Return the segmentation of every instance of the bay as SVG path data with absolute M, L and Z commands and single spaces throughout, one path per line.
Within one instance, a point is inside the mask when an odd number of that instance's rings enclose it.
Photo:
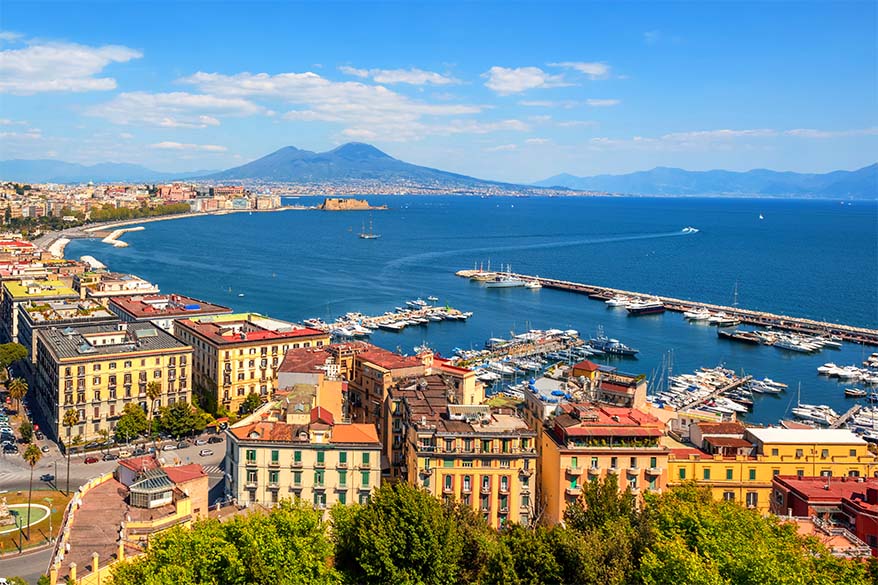
M 532 328 L 574 328 L 588 336 L 601 324 L 609 335 L 641 350 L 638 359 L 613 363 L 623 370 L 650 375 L 672 349 L 676 373 L 717 364 L 788 383 L 792 389 L 779 397 L 760 397 L 748 420 L 773 424 L 796 402 L 796 387 L 801 383 L 801 402 L 828 403 L 841 412 L 853 403 L 843 397 L 844 385 L 816 376 L 816 367 L 825 362 L 857 364 L 875 349 L 846 344 L 841 351 L 826 350 L 814 355 L 793 354 L 771 347 L 751 347 L 717 339 L 715 328 L 689 324 L 677 313 L 635 318 L 584 296 L 554 290 L 489 289 L 453 275 L 458 270 L 490 261 L 493 269 L 511 263 L 512 271 L 722 304 L 731 304 L 736 286 L 741 307 L 878 328 L 878 207 L 877 203 L 764 199 L 581 198 L 412 196 L 368 197 L 371 203 L 389 205 L 388 211 L 354 212 L 293 211 L 213 216 L 148 223 L 143 231 L 124 234 L 128 248 L 113 248 L 96 240 L 73 240 L 66 249 L 70 257 L 92 254 L 116 271 L 135 273 L 173 292 L 295 321 L 310 317 L 330 318 L 352 310 L 375 315 L 402 305 L 406 299 L 436 295 L 442 303 L 476 313 L 469 321 L 407 328 L 403 333 L 376 332 L 371 339 L 376 345 L 408 352 L 424 341 L 445 355 L 455 347 L 480 347 L 489 336 L 505 337 Z M 362 240 L 356 236 L 371 217 L 380 239 Z M 289 202 L 309 205 L 321 199 L 304 197 Z M 686 225 L 700 229 L 695 235 L 680 232 Z

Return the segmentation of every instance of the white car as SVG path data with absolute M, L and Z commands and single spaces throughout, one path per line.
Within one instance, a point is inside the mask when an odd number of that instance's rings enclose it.
M 163 447 L 162 450 L 165 451 L 177 450 L 177 445 L 172 443 L 173 444 L 168 444 Z

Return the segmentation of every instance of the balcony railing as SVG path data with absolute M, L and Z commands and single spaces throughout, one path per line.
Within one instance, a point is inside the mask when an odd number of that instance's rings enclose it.
M 577 466 L 568 466 L 565 471 L 568 475 L 575 476 L 580 476 L 582 473 L 582 468 L 581 468 Z
M 565 493 L 569 496 L 579 496 L 581 493 L 581 488 L 579 487 L 569 487 L 565 489 Z
M 303 463 L 301 460 L 295 461 L 295 460 L 291 462 L 291 467 L 294 468 L 301 468 L 303 467 Z
M 650 467 L 646 469 L 646 474 L 656 476 L 661 475 L 662 471 L 662 468 L 658 467 Z

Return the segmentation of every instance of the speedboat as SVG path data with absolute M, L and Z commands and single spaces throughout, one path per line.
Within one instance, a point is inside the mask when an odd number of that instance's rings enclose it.
M 853 388 L 846 388 L 843 394 L 847 397 L 858 398 L 862 398 L 867 396 L 867 391 L 863 389 Z
M 427 300 L 431 302 L 435 302 L 439 301 L 439 298 L 435 296 L 431 295 L 427 297 Z
M 624 307 L 631 302 L 631 298 L 621 295 L 617 295 L 610 299 L 605 301 L 605 304 L 610 307 Z
M 528 281 L 524 284 L 525 288 L 532 289 L 532 290 L 541 289 L 542 287 L 541 283 L 537 280 L 532 280 Z
M 712 314 L 705 308 L 699 308 L 684 312 L 684 317 L 690 320 L 695 321 L 700 321 L 709 320 Z

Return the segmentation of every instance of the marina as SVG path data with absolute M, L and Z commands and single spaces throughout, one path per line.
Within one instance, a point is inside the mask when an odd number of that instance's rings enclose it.
M 465 321 L 472 316 L 473 312 L 465 312 L 449 307 L 436 307 L 419 298 L 405 302 L 405 307 L 396 307 L 394 311 L 389 311 L 377 316 L 368 316 L 358 312 L 349 312 L 332 322 L 327 323 L 318 318 L 303 319 L 303 323 L 316 329 L 330 333 L 337 338 L 344 339 L 366 337 L 372 334 L 377 329 L 394 332 L 399 332 L 409 326 L 425 326 L 432 322 L 451 321 Z
M 639 314 L 660 313 L 666 310 L 686 314 L 702 316 L 706 312 L 718 312 L 723 314 L 724 320 L 718 320 L 713 324 L 722 325 L 742 323 L 812 336 L 828 336 L 860 344 L 878 346 L 878 330 L 757 311 L 735 307 L 695 302 L 671 297 L 663 297 L 599 286 L 543 277 L 507 272 L 502 274 L 502 278 L 521 282 L 521 286 L 529 282 L 537 282 L 541 287 L 567 291 L 585 295 L 596 300 L 607 301 L 623 297 L 634 300 L 633 312 L 629 307 L 629 314 Z M 469 270 L 457 270 L 456 276 L 482 281 L 500 278 L 495 274 L 476 269 Z M 781 341 L 781 347 L 795 350 L 796 345 Z

